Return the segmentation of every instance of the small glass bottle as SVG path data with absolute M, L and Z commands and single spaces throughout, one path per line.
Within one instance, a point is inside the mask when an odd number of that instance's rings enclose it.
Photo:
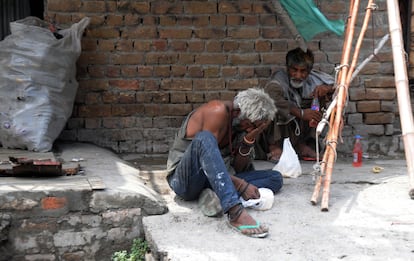
M 311 108 L 313 110 L 318 111 L 320 110 L 320 106 L 319 101 L 317 97 L 315 97 L 315 99 L 314 97 L 312 101 Z M 318 122 L 312 119 L 309 122 L 309 126 L 312 127 L 317 127 L 318 123 Z
M 361 137 L 360 135 L 356 135 L 355 138 L 355 142 L 353 150 L 353 164 L 352 162 L 353 167 L 361 167 L 362 165 L 362 155 L 363 151 L 362 150 Z

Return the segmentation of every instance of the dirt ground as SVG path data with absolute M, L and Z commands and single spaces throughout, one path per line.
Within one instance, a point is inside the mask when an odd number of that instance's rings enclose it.
M 310 201 L 314 186 L 314 180 L 311 174 L 313 162 L 301 162 L 303 174 L 296 179 L 286 178 L 282 189 L 275 197 L 272 209 L 265 211 L 248 210 L 253 217 L 270 227 L 270 235 L 264 239 L 255 239 L 244 236 L 230 229 L 226 221 L 226 217 L 216 218 L 205 217 L 199 210 L 196 202 L 185 202 L 177 198 L 165 183 L 162 171 L 152 171 L 150 176 L 144 177 L 148 184 L 163 195 L 168 204 L 169 212 L 164 215 L 145 217 L 143 221 L 147 240 L 153 245 L 154 253 L 161 260 L 241 260 L 376 260 L 414 260 L 414 201 L 408 196 L 409 184 L 405 160 L 398 159 L 386 160 L 365 160 L 361 168 L 353 168 L 349 159 L 342 159 L 335 163 L 330 190 L 329 211 L 321 211 L 320 204 L 312 205 Z M 274 164 L 259 161 L 255 163 L 257 168 L 272 168 Z M 380 173 L 374 174 L 371 169 L 378 166 L 383 168 Z

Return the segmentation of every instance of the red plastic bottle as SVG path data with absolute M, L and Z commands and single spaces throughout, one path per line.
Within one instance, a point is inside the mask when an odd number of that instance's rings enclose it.
M 361 167 L 362 165 L 362 145 L 360 139 L 361 141 L 361 137 L 360 135 L 356 135 L 355 138 L 356 139 L 355 142 L 353 150 L 353 164 L 352 162 L 353 167 Z

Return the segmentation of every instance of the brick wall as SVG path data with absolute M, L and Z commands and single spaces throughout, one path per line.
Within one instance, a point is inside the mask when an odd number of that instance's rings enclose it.
M 91 17 L 91 23 L 84 35 L 82 42 L 83 50 L 78 62 L 79 88 L 72 116 L 60 137 L 62 140 L 90 142 L 113 150 L 119 153 L 156 154 L 166 154 L 176 131 L 185 115 L 202 103 L 215 99 L 231 99 L 237 91 L 256 86 L 263 86 L 273 71 L 284 67 L 285 55 L 288 50 L 298 46 L 291 34 L 275 14 L 271 1 L 244 0 L 246 1 L 127 1 L 48 0 L 45 12 L 60 24 L 71 24 L 86 16 Z M 398 135 L 399 129 L 393 74 L 391 49 L 388 42 L 379 55 L 368 64 L 352 84 L 343 133 L 345 144 L 337 149 L 348 150 L 355 134 L 363 135 L 367 150 L 390 154 L 400 149 Z M 343 38 L 327 32 L 319 35 L 307 44 L 314 51 L 316 58 L 315 67 L 332 74 L 335 68 L 340 63 Z M 378 8 L 373 17 L 360 56 L 362 60 L 372 52 L 374 46 L 384 34 L 388 33 L 386 9 L 386 1 L 377 1 Z M 348 1 L 321 0 L 316 2 L 324 14 L 330 19 L 347 18 Z M 365 9 L 367 1 L 361 1 L 361 12 Z

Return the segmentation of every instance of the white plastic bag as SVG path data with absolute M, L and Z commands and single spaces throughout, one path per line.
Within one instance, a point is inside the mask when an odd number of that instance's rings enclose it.
M 291 143 L 289 138 L 285 138 L 284 140 L 283 149 L 279 162 L 273 167 L 273 170 L 279 171 L 282 175 L 283 177 L 296 178 L 302 174 L 302 171 L 300 163 L 298 156 Z
M 78 85 L 76 78 L 76 62 L 81 52 L 81 35 L 91 19 L 86 17 L 69 28 L 58 31 L 64 38 L 57 39 L 47 27 L 44 21 L 35 17 L 27 17 L 10 23 L 11 34 L 0 42 L 0 144 L 6 148 L 17 148 L 43 152 L 51 150 L 54 141 L 63 129 L 72 112 L 73 105 Z

